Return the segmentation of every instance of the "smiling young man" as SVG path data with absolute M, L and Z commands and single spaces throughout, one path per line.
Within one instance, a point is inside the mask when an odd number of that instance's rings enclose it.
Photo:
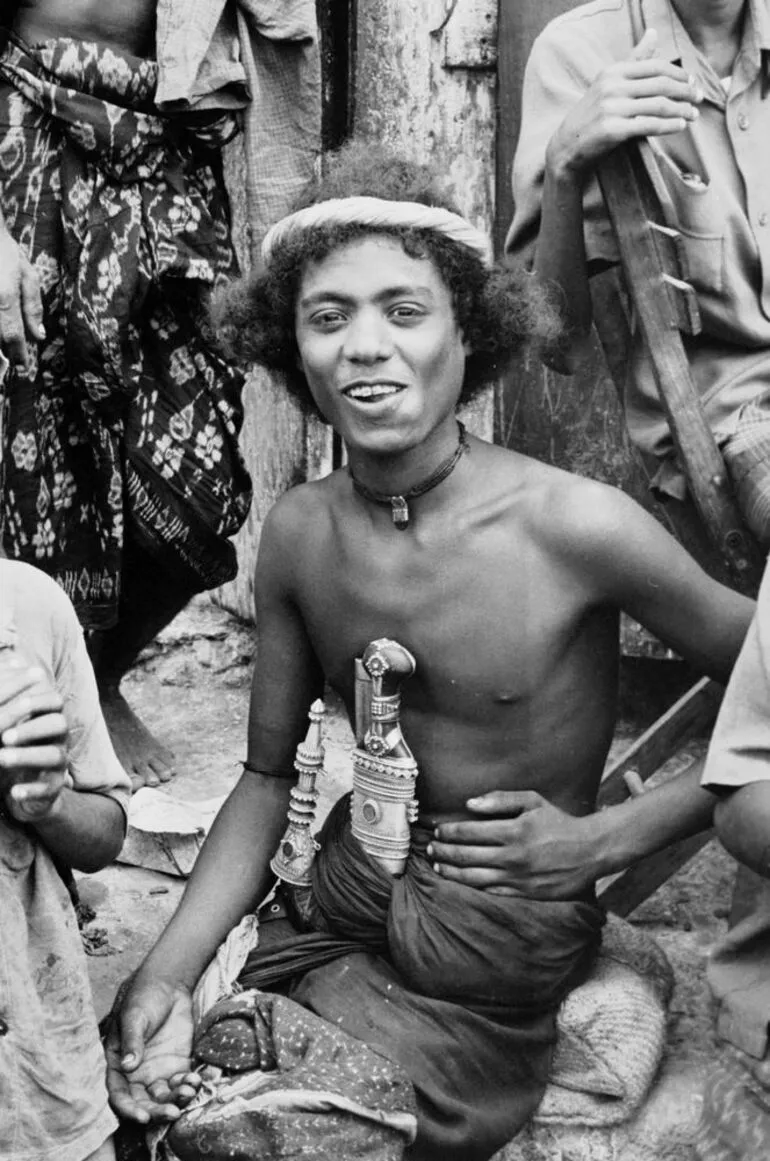
M 247 769 L 214 824 L 177 913 L 127 990 L 113 1042 L 112 1096 L 119 1111 L 140 1121 L 177 1115 L 167 1080 L 190 1061 L 190 992 L 227 932 L 264 897 L 273 880 L 269 865 L 284 831 L 297 746 L 305 734 L 308 708 L 330 682 L 355 720 L 356 658 L 385 636 L 409 651 L 417 666 L 403 685 L 400 724 L 420 770 L 409 858 L 403 875 L 391 876 L 352 834 L 347 797 L 333 809 L 312 874 L 317 919 L 303 937 L 321 945 L 327 960 L 303 973 L 288 956 L 291 998 L 407 1075 L 416 1095 L 417 1137 L 405 1154 L 412 1159 L 488 1159 L 518 1130 L 539 1103 L 548 1074 L 559 1002 L 590 966 L 603 920 L 592 893 L 596 879 L 709 823 L 713 798 L 688 776 L 597 814 L 596 795 L 615 722 L 619 611 L 625 609 L 703 670 L 723 678 L 729 673 L 751 617 L 751 603 L 718 585 L 641 509 L 616 490 L 570 475 L 469 435 L 457 421 L 456 407 L 499 374 L 514 352 L 548 326 L 551 314 L 529 279 L 493 267 L 486 239 L 451 208 L 433 173 L 364 145 L 343 152 L 305 206 L 275 227 L 265 242 L 265 273 L 229 293 L 218 313 L 220 329 L 238 355 L 284 372 L 289 388 L 333 425 L 348 449 L 348 467 L 291 490 L 275 505 L 264 527 L 256 573 L 258 649 L 252 696 Z M 265 987 L 265 960 L 283 953 L 267 933 L 240 982 Z M 323 1158 L 322 1129 L 316 1126 L 315 1155 Z M 185 1156 L 183 1138 L 173 1137 L 174 1155 Z

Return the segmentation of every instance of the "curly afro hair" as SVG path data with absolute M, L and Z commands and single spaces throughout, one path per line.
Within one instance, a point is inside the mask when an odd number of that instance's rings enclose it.
M 466 403 L 500 376 L 517 352 L 529 344 L 554 346 L 562 328 L 555 307 L 528 274 L 499 267 L 487 268 L 475 253 L 436 231 L 399 227 L 375 228 L 351 223 L 316 227 L 282 241 L 274 251 L 268 268 L 235 282 L 219 291 L 211 303 L 210 316 L 215 338 L 228 357 L 246 365 L 255 363 L 282 375 L 288 388 L 306 409 L 315 412 L 315 405 L 299 365 L 295 331 L 295 307 L 304 271 L 340 247 L 374 234 L 396 238 L 410 257 L 432 261 L 450 292 L 457 323 L 469 348 L 460 403 Z M 370 196 L 399 201 L 411 201 L 459 212 L 431 167 L 394 155 L 375 142 L 353 142 L 327 159 L 323 175 L 315 181 L 296 205 L 296 209 L 334 198 Z

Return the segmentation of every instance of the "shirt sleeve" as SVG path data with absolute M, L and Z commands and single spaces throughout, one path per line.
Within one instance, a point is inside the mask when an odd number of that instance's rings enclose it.
M 565 25 L 559 21 L 547 27 L 535 42 L 525 70 L 523 86 L 521 127 L 514 160 L 512 178 L 514 205 L 514 216 L 505 244 L 506 254 L 530 268 L 533 264 L 540 222 L 547 145 L 569 111 L 584 95 L 596 74 L 613 60 L 612 49 L 586 29 L 585 23 L 574 20 Z M 597 182 L 590 178 L 584 190 L 584 231 L 589 273 L 619 261 L 615 238 Z
M 115 799 L 127 815 L 131 789 L 130 779 L 116 756 L 101 709 L 95 676 L 82 631 L 73 607 L 64 593 L 56 587 L 58 597 L 51 611 L 51 627 L 53 674 L 56 685 L 64 700 L 64 712 L 69 732 L 68 765 L 73 787 L 78 790 L 104 794 Z
M 731 676 L 717 720 L 702 777 L 702 786 L 712 789 L 738 787 L 754 782 L 770 780 L 770 569 L 766 569 L 760 590 L 756 612 Z

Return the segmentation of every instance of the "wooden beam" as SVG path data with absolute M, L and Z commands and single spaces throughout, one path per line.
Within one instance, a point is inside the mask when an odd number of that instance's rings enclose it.
M 598 893 L 598 901 L 609 911 L 622 917 L 627 916 L 654 893 L 668 879 L 691 860 L 713 837 L 713 831 L 709 830 L 680 841 L 641 860 L 632 867 L 619 875 L 605 888 Z
M 705 678 L 699 681 L 629 747 L 606 771 L 600 788 L 597 803 L 599 809 L 620 803 L 630 795 L 625 779 L 626 773 L 632 771 L 644 782 L 687 741 L 709 729 L 715 719 L 724 690 L 715 682 Z
M 668 272 L 662 269 L 659 244 L 648 222 L 656 218 L 656 197 L 648 169 L 656 166 L 649 147 L 644 155 L 636 143 L 630 142 L 612 151 L 597 166 L 599 182 L 615 232 L 626 282 L 632 293 L 638 320 L 651 360 L 662 403 L 681 464 L 701 520 L 725 559 L 729 562 L 737 586 L 747 592 L 757 592 L 764 562 L 757 544 L 745 528 L 739 512 L 733 500 L 724 463 L 704 413 L 690 370 L 663 277 Z

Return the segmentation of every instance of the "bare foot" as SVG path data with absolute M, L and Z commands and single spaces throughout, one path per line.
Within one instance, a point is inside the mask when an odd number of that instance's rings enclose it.
M 117 757 L 131 778 L 132 788 L 136 790 L 143 786 L 156 786 L 171 779 L 175 773 L 173 752 L 162 744 L 144 725 L 128 704 L 118 689 L 112 687 L 101 689 L 101 706 Z

